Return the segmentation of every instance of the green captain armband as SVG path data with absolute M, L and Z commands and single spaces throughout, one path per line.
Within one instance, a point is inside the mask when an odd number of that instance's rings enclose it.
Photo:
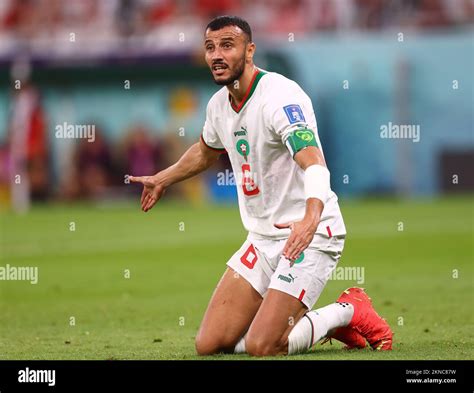
M 310 146 L 319 147 L 316 141 L 315 135 L 312 130 L 308 129 L 299 129 L 290 133 L 286 140 L 285 144 L 291 153 L 293 158 L 297 152 L 305 148 Z

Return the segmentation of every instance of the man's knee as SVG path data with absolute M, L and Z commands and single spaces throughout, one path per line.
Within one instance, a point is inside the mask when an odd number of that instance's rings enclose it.
M 252 356 L 270 356 L 283 355 L 287 353 L 287 346 L 288 340 L 283 338 L 278 339 L 272 338 L 264 335 L 258 334 L 260 335 L 248 335 L 246 338 L 245 345 L 247 353 Z
M 195 347 L 198 355 L 203 356 L 207 356 L 214 355 L 220 353 L 232 353 L 235 346 L 237 344 L 230 340 L 224 338 L 214 337 L 207 335 L 198 334 L 195 340 Z

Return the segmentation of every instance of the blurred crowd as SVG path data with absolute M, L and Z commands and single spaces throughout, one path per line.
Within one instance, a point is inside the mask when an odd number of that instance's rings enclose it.
M 277 37 L 293 33 L 297 36 L 322 32 L 376 31 L 407 28 L 416 30 L 454 28 L 472 23 L 474 19 L 474 0 L 166 0 L 0 0 L 0 60 L 12 61 L 24 56 L 34 61 L 36 56 L 54 60 L 55 56 L 60 57 L 85 59 L 112 54 L 140 54 L 201 47 L 203 28 L 215 15 L 234 14 L 248 19 L 256 36 Z M 96 125 L 94 142 L 83 140 L 63 141 L 55 153 L 52 136 L 54 125 L 50 124 L 39 91 L 25 83 L 21 89 L 12 93 L 9 108 L 8 121 L 0 139 L 0 202 L 13 201 L 21 210 L 30 200 L 111 198 L 124 192 L 137 193 L 138 186 L 123 187 L 125 174 L 149 175 L 174 163 L 193 141 L 177 135 L 175 130 L 155 129 L 139 123 L 125 124 L 126 130 L 105 130 L 91 118 L 90 123 Z M 171 103 L 177 118 L 183 119 L 188 112 L 197 110 L 192 100 L 186 99 L 186 94 L 176 94 Z M 196 199 L 204 188 L 202 182 L 192 180 L 176 186 L 170 192 Z M 224 154 L 215 170 L 222 171 L 230 167 Z M 121 139 L 108 139 L 109 134 L 121 135 Z M 13 78 L 27 82 L 24 78 Z
M 443 28 L 472 23 L 474 18 L 474 0 L 468 0 L 67 0 L 0 0 L 0 53 L 8 53 L 25 47 L 33 51 L 74 55 L 78 50 L 86 53 L 119 50 L 134 51 L 189 48 L 199 43 L 203 27 L 214 16 L 225 14 L 235 14 L 248 19 L 256 35 L 287 35 L 291 32 L 302 35 L 321 31 L 376 30 L 395 28 Z M 69 44 L 72 39 L 76 44 L 73 48 Z
M 33 85 L 26 83 L 21 90 L 13 92 L 11 98 L 12 107 L 5 138 L 0 141 L 0 205 L 8 206 L 12 203 L 15 210 L 27 210 L 32 201 L 64 200 L 103 200 L 120 199 L 131 195 L 135 197 L 140 194 L 141 186 L 136 184 L 129 184 L 128 175 L 140 176 L 152 175 L 176 162 L 190 145 L 198 141 L 198 137 L 188 137 L 170 129 L 156 129 L 134 121 L 122 130 L 115 130 L 120 137 L 109 138 L 99 122 L 92 120 L 85 122 L 93 127 L 93 138 L 58 136 L 55 130 L 57 126 L 52 124 L 43 104 L 40 91 Z M 198 177 L 176 185 L 167 192 L 167 196 L 200 202 L 206 195 L 205 179 Z M 225 155 L 206 176 L 211 177 L 217 172 L 231 167 Z M 170 111 L 182 110 L 183 100 L 173 99 L 170 103 Z

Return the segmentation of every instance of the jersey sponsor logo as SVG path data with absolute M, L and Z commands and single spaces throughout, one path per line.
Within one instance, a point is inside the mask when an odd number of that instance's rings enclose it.
M 293 283 L 297 277 L 293 277 L 291 273 L 287 276 L 280 274 L 277 278 L 288 283 Z
M 289 120 L 290 124 L 294 124 L 297 123 L 306 122 L 302 110 L 300 106 L 296 104 L 292 104 L 284 107 L 283 108 Z
M 254 247 L 252 243 L 250 245 L 241 257 L 240 260 L 244 265 L 250 269 L 253 269 L 258 259 L 258 257 Z
M 247 131 L 246 127 L 242 126 L 241 125 L 241 129 L 239 131 L 235 131 L 234 134 L 234 136 L 243 136 L 247 135 Z

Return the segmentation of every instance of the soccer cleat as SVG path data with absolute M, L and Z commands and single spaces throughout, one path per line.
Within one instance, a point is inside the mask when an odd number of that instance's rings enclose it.
M 329 336 L 323 341 L 321 342 L 321 346 L 322 345 L 329 341 L 331 344 L 331 339 L 335 339 L 342 342 L 347 345 L 343 348 L 348 350 L 355 349 L 362 349 L 366 347 L 366 341 L 363 336 L 362 336 L 354 329 L 345 327 L 338 328 Z
M 371 298 L 365 293 L 364 289 L 356 287 L 352 287 L 345 290 L 338 299 L 337 302 L 346 302 L 352 304 L 354 308 L 354 314 L 351 321 L 347 327 L 353 329 L 369 342 L 370 346 L 375 350 L 391 350 L 393 334 L 389 326 L 385 320 L 379 316 L 373 307 L 371 302 Z

